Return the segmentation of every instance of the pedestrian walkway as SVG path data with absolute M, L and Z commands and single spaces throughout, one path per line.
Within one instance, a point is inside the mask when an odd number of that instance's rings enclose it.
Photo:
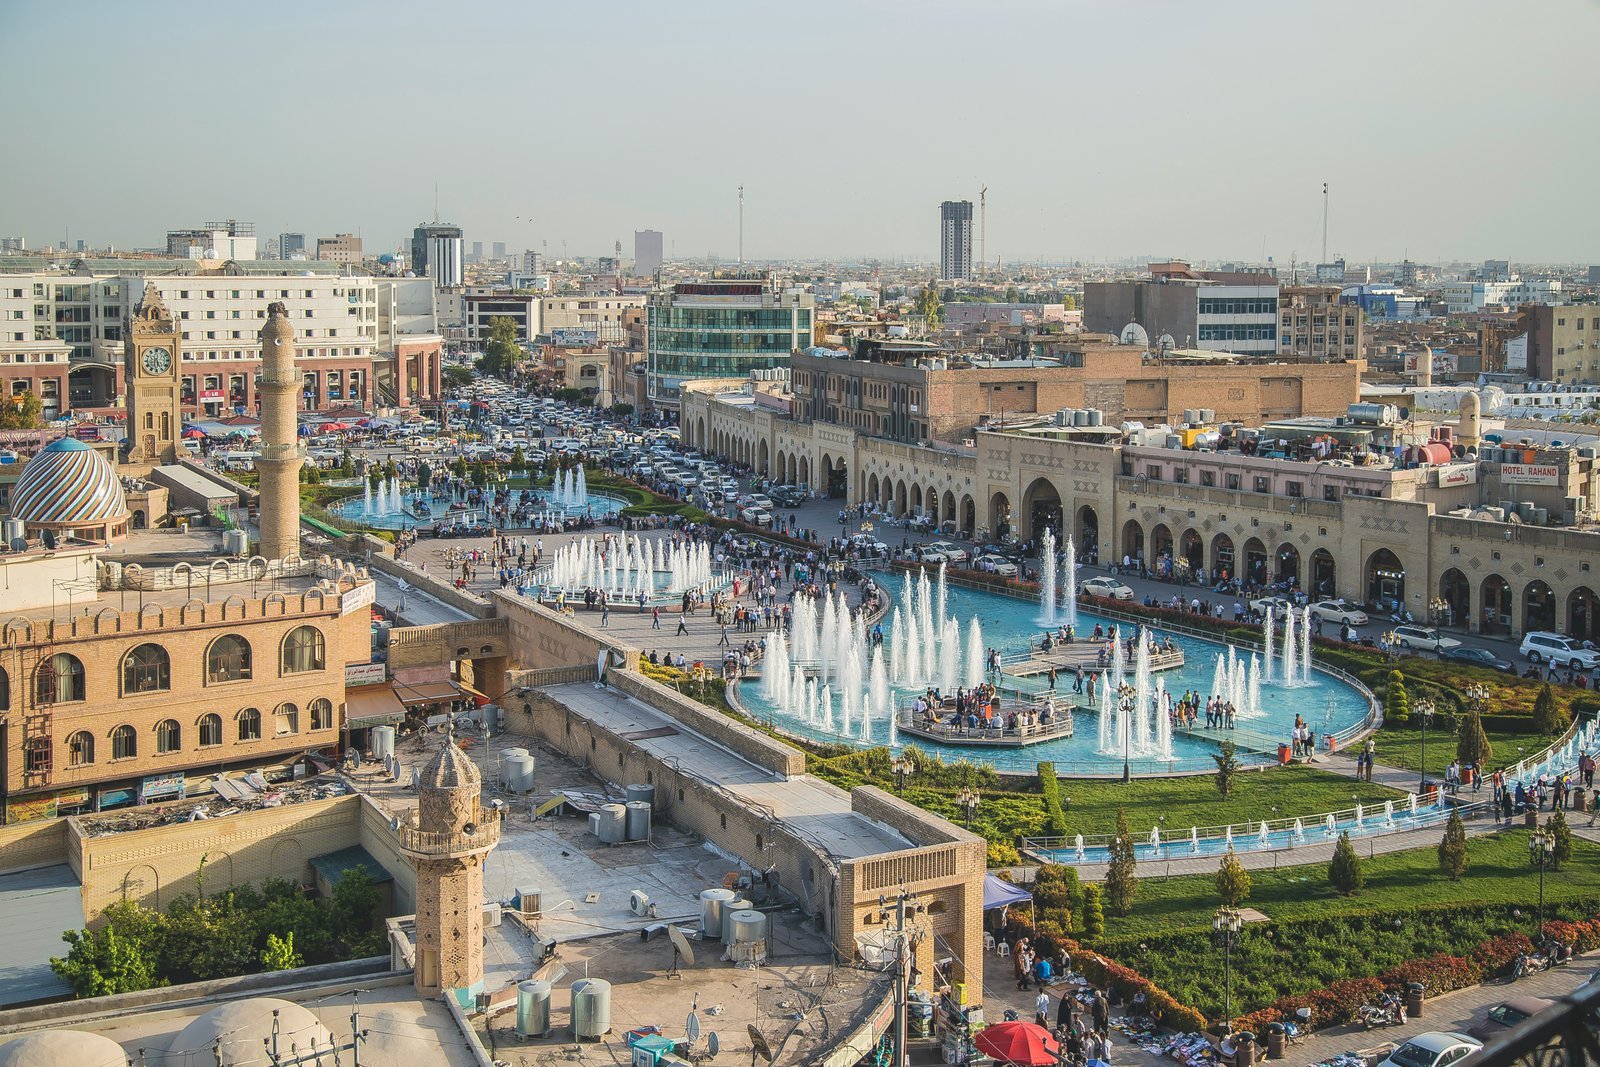
M 1417 792 L 1421 778 L 1420 772 L 1413 770 L 1374 763 L 1372 781 L 1406 793 Z M 1321 769 L 1352 779 L 1363 779 L 1357 770 L 1356 751 L 1352 750 L 1318 754 L 1312 762 Z

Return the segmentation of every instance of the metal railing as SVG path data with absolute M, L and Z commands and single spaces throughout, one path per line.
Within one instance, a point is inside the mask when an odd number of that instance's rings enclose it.
M 1582 1067 L 1600 1064 L 1600 983 L 1590 983 L 1567 995 L 1558 997 L 1554 1006 L 1534 1015 L 1488 1043 L 1472 1060 L 1480 1067 Z
M 497 844 L 500 834 L 500 821 L 491 814 L 483 822 L 472 827 L 471 831 L 444 832 L 424 830 L 403 826 L 398 829 L 399 843 L 402 851 L 423 856 L 449 856 L 489 850 Z

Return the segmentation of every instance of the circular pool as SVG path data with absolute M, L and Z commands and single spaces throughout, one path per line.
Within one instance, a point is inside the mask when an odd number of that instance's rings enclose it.
M 395 530 L 442 522 L 475 520 L 485 522 L 485 507 L 440 490 L 422 493 L 397 481 L 385 481 L 374 487 L 369 483 L 362 483 L 363 493 L 335 503 L 328 509 L 340 518 L 373 528 Z M 521 489 L 510 491 L 513 510 L 526 503 L 530 522 L 542 515 L 585 516 L 597 519 L 609 518 L 628 506 L 628 501 L 600 493 L 573 494 L 567 499 L 555 500 L 549 492 Z

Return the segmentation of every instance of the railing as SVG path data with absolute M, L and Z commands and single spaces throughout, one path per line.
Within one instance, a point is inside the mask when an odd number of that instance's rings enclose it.
M 1488 1043 L 1473 1059 L 1479 1067 L 1583 1067 L 1600 1064 L 1600 984 L 1584 984 L 1573 993 L 1557 998 L 1555 1005 L 1534 1015 Z
M 425 856 L 448 856 L 490 850 L 497 844 L 500 834 L 500 821 L 490 813 L 485 822 L 475 825 L 471 831 L 448 832 L 428 831 L 402 826 L 398 831 L 400 848 L 405 852 Z

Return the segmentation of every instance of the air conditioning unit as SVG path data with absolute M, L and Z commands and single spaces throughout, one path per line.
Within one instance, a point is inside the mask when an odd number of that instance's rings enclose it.
M 519 887 L 515 894 L 515 904 L 518 911 L 524 915 L 537 916 L 542 912 L 542 889 L 534 887 Z
M 642 917 L 647 916 L 650 906 L 650 897 L 642 891 L 636 889 L 631 892 L 629 906 L 631 914 Z
M 485 928 L 500 927 L 502 920 L 503 911 L 500 903 L 490 903 L 483 906 L 483 924 Z

